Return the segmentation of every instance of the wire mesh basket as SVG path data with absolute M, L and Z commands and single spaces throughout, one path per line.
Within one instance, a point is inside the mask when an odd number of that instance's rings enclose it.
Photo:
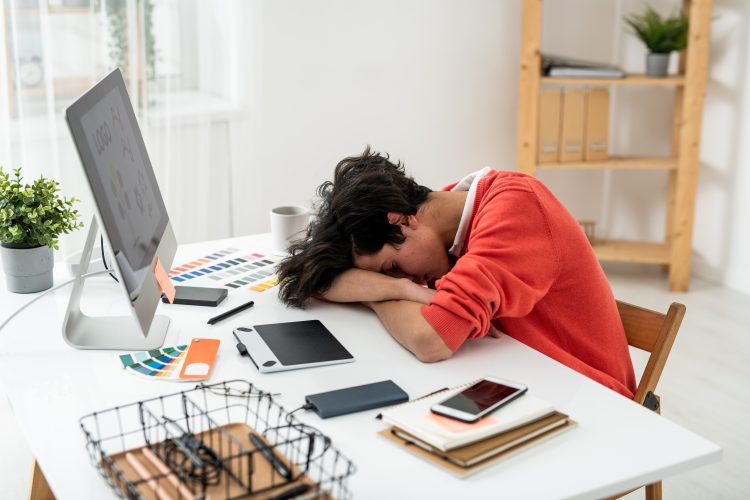
M 303 424 L 276 402 L 272 394 L 260 390 L 245 380 L 232 380 L 209 385 L 200 384 L 193 389 L 112 408 L 84 416 L 80 421 L 92 463 L 119 497 L 137 499 L 157 499 L 308 498 L 351 498 L 346 482 L 355 471 L 355 465 L 333 446 L 329 438 L 313 427 Z

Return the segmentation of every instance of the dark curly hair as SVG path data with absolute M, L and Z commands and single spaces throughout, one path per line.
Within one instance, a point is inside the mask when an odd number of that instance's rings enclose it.
M 369 255 L 377 252 L 386 244 L 398 245 L 404 241 L 400 226 L 388 222 L 387 214 L 391 211 L 413 216 L 432 190 L 418 184 L 406 174 L 402 164 L 389 161 L 389 156 L 371 152 L 369 145 L 361 155 L 346 158 L 336 165 L 333 182 L 327 180 L 317 188 L 319 203 L 314 217 L 308 228 L 305 238 L 293 243 L 289 248 L 290 255 L 280 263 L 278 273 L 280 284 L 279 295 L 284 304 L 301 308 L 311 296 L 327 292 L 337 275 L 354 266 L 353 255 Z

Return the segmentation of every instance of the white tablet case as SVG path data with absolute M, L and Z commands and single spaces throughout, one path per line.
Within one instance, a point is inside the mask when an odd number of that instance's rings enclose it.
M 354 358 L 320 321 L 316 320 L 258 325 L 254 325 L 252 329 L 240 327 L 237 330 L 243 333 L 244 340 L 249 356 L 260 372 L 266 373 L 343 363 L 354 362 Z

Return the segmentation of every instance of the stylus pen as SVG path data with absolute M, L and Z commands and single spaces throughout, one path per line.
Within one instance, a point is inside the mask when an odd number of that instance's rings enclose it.
M 287 466 L 282 462 L 269 446 L 264 443 L 258 436 L 251 432 L 249 435 L 249 439 L 253 444 L 272 465 L 280 475 L 286 479 L 291 479 L 291 472 Z
M 244 310 L 253 306 L 255 301 L 250 301 L 246 303 L 232 309 L 214 317 L 210 318 L 207 323 L 210 325 L 212 325 L 229 317 Z

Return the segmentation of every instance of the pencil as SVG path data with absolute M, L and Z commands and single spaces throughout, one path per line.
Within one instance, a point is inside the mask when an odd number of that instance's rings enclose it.
M 172 497 L 164 491 L 163 487 L 159 485 L 157 480 L 148 478 L 151 477 L 149 472 L 144 465 L 140 462 L 136 456 L 128 452 L 125 455 L 127 461 L 136 472 L 148 485 L 156 494 L 160 500 L 172 500 Z
M 193 500 L 196 498 L 193 494 L 179 479 L 159 457 L 152 451 L 148 448 L 143 448 L 142 451 L 143 455 L 152 463 L 161 474 L 165 475 L 171 484 L 178 490 L 181 497 L 187 500 Z

